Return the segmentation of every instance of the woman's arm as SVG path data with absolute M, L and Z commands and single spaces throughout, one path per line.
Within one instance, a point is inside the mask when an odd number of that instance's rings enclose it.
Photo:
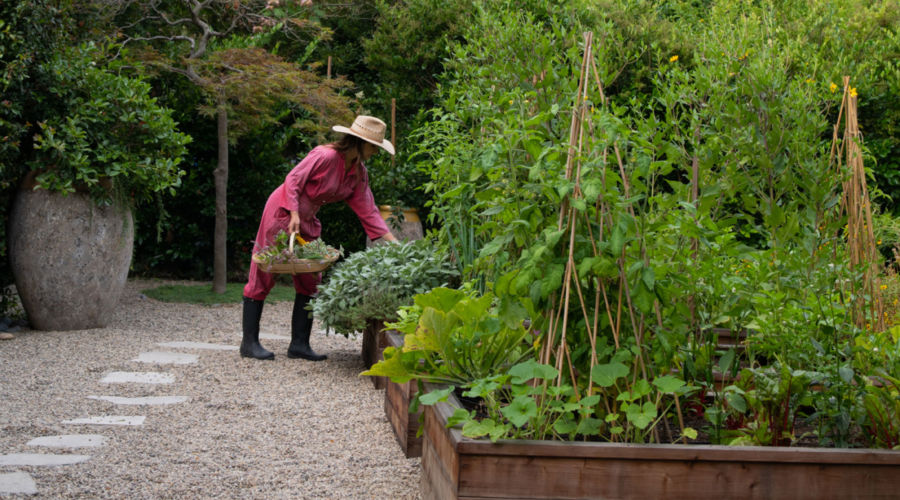
M 290 210 L 290 221 L 288 227 L 288 233 L 300 233 L 300 218 L 298 210 Z

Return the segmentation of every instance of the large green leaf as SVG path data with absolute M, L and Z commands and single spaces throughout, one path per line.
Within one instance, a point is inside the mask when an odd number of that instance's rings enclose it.
M 433 405 L 439 402 L 446 401 L 449 395 L 453 392 L 454 388 L 453 386 L 442 389 L 434 390 L 420 396 L 419 395 L 419 399 L 420 403 L 427 405 Z
M 467 437 L 476 438 L 485 436 L 489 436 L 492 442 L 495 442 L 506 434 L 509 429 L 506 424 L 501 424 L 489 419 L 485 419 L 480 421 L 472 420 L 465 423 L 462 430 L 462 434 Z
M 653 421 L 658 414 L 656 406 L 650 402 L 646 402 L 642 405 L 637 403 L 629 404 L 626 409 L 626 417 L 629 422 L 639 429 L 646 429 Z
M 629 374 L 629 370 L 624 364 L 616 362 L 605 364 L 599 364 L 593 367 L 591 374 L 592 380 L 601 387 L 610 387 L 615 384 L 617 379 L 624 377 Z
M 672 375 L 666 375 L 664 376 L 658 377 L 652 382 L 662 393 L 674 394 L 679 389 L 685 385 L 684 381 Z
M 559 375 L 559 371 L 550 365 L 537 363 L 533 358 L 512 367 L 508 372 L 512 377 L 511 382 L 515 384 L 522 384 L 533 379 L 550 380 L 555 378 Z
M 409 360 L 405 360 L 403 354 L 398 348 L 388 346 L 383 350 L 384 359 L 374 364 L 367 370 L 361 373 L 362 376 L 382 376 L 389 377 L 393 382 L 401 384 L 410 381 L 416 374 L 411 370 Z M 411 359 L 413 363 L 416 358 L 414 355 Z
M 507 406 L 500 409 L 501 413 L 514 425 L 520 428 L 526 424 L 528 420 L 537 416 L 538 409 L 534 399 L 528 396 L 518 396 Z

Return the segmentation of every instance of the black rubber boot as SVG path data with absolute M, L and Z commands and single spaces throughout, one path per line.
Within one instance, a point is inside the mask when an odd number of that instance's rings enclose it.
M 264 360 L 271 360 L 276 356 L 271 352 L 262 347 L 259 341 L 259 325 L 264 302 L 246 297 L 243 297 L 243 314 L 242 319 L 243 337 L 240 349 L 240 356 Z
M 296 294 L 292 315 L 292 339 L 287 354 L 288 358 L 300 358 L 315 361 L 319 361 L 327 359 L 327 355 L 321 355 L 314 352 L 310 346 L 309 342 L 313 321 L 310 311 L 305 310 L 310 298 L 304 295 Z

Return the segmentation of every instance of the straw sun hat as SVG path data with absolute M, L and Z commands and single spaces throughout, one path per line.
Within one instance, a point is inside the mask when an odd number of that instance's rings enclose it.
M 334 131 L 355 136 L 366 141 L 382 148 L 392 155 L 396 154 L 392 143 L 384 138 L 386 128 L 386 124 L 381 120 L 372 116 L 358 115 L 349 128 L 338 125 L 331 127 Z

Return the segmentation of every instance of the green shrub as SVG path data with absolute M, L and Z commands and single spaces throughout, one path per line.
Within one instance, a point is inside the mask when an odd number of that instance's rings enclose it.
M 369 319 L 389 321 L 396 319 L 399 307 L 408 304 L 414 295 L 448 283 L 455 274 L 448 259 L 434 248 L 430 240 L 418 240 L 414 242 L 377 245 L 364 251 L 355 253 L 335 265 L 319 288 L 319 292 L 312 302 L 313 315 L 326 327 L 346 336 L 363 330 Z
M 435 197 L 432 212 L 444 222 L 442 238 L 453 254 L 467 256 L 463 279 L 481 284 L 497 296 L 529 299 L 542 314 L 532 317 L 531 328 L 540 332 L 541 360 L 559 368 L 554 385 L 573 387 L 575 400 L 596 397 L 589 428 L 574 434 L 618 441 L 658 441 L 673 426 L 657 426 L 671 409 L 673 390 L 653 391 L 650 381 L 665 380 L 668 387 L 712 389 L 713 371 L 735 372 L 735 352 L 719 353 L 698 334 L 713 328 L 751 329 L 745 364 L 767 367 L 776 359 L 793 372 L 820 374 L 826 390 L 808 392 L 799 410 L 780 414 L 816 418 L 823 444 L 860 445 L 862 400 L 846 380 L 849 374 L 871 374 L 884 367 L 881 361 L 864 366 L 855 343 L 863 330 L 852 321 L 853 283 L 859 280 L 844 247 L 843 216 L 839 209 L 842 175 L 830 160 L 831 134 L 841 96 L 839 75 L 850 74 L 853 87 L 872 80 L 866 73 L 889 59 L 896 29 L 878 20 L 892 19 L 892 8 L 879 1 L 854 16 L 839 2 L 633 2 L 609 2 L 598 18 L 579 14 L 580 2 L 563 2 L 551 19 L 484 1 L 463 33 L 465 41 L 454 46 L 439 87 L 439 107 L 417 133 L 432 162 L 428 187 Z M 597 74 L 588 77 L 581 135 L 570 139 L 571 114 L 584 46 L 581 31 L 593 31 Z M 853 25 L 867 26 L 872 37 L 857 44 L 849 31 L 833 44 L 813 41 L 820 21 L 827 32 Z M 783 444 L 800 438 L 787 426 L 755 440 Z M 759 409 L 743 422 L 763 426 L 771 415 Z M 847 15 L 831 17 L 812 14 L 831 7 Z M 527 436 L 532 430 L 515 426 L 503 432 Z M 615 384 L 601 371 L 615 365 Z M 763 391 L 761 377 L 747 391 Z M 584 20 L 584 24 L 559 22 L 563 18 Z M 568 165 L 579 179 L 564 176 Z M 488 376 L 475 384 L 502 380 Z
M 46 93 L 39 101 L 46 113 L 37 124 L 33 152 L 27 159 L 28 167 L 37 172 L 36 183 L 44 189 L 68 194 L 85 187 L 97 202 L 108 202 L 111 196 L 107 180 L 125 196 L 139 201 L 148 199 L 156 193 L 173 192 L 184 172 L 178 168 L 190 137 L 178 131 L 170 110 L 158 106 L 155 99 L 150 96 L 150 85 L 138 79 L 119 74 L 120 64 L 106 66 L 101 49 L 91 44 L 84 44 L 57 54 L 39 68 Z

